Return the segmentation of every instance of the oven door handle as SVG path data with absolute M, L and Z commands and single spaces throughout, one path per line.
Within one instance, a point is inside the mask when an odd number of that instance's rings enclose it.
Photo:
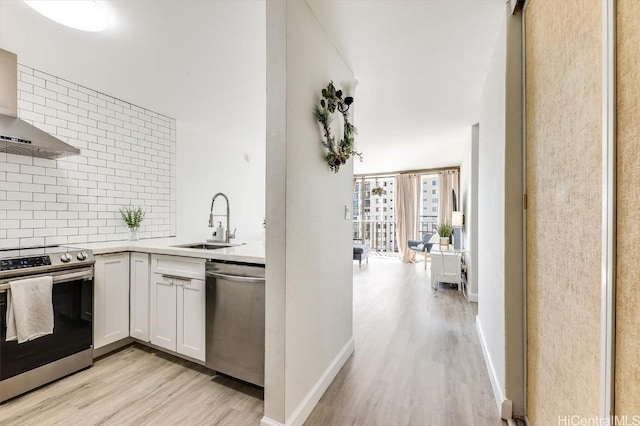
M 51 275 L 53 284 L 78 280 L 89 280 L 93 279 L 94 275 L 93 267 L 92 267 L 75 270 L 71 272 L 33 275 L 26 277 L 11 280 L 7 280 L 3 281 L 0 285 L 0 293 L 4 292 L 10 288 L 10 281 L 18 281 L 22 279 L 32 278 Z

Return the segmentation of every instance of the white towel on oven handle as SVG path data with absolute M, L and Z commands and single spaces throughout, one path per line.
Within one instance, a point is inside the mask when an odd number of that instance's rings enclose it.
M 10 288 L 7 299 L 7 321 L 6 341 L 16 340 L 22 343 L 53 333 L 54 323 L 52 296 L 53 281 L 51 276 L 22 279 L 10 282 Z

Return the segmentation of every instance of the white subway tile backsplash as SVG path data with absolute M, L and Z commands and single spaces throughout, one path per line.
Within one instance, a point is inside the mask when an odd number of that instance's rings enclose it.
M 45 105 L 49 107 L 53 108 L 59 111 L 62 111 L 67 112 L 68 110 L 68 105 L 62 102 L 57 101 L 53 99 L 46 98 L 45 101 Z
M 20 164 L 33 165 L 33 157 L 30 157 L 12 154 L 6 154 L 6 161 L 9 162 L 16 164 Z
M 20 170 L 20 165 L 18 164 L 6 163 L 6 154 L 4 159 L 0 163 L 0 171 L 5 172 L 19 172 Z
M 56 219 L 57 215 L 55 211 L 34 211 L 33 214 L 34 219 L 46 219 L 44 220 L 51 219 Z M 55 228 L 53 228 L 54 230 L 55 231 Z M 51 235 L 55 235 L 55 233 L 54 234 Z M 44 236 L 46 235 L 41 235 Z
M 46 171 L 44 167 L 35 166 L 27 165 L 21 165 L 20 170 L 21 174 L 25 176 L 34 175 L 38 175 L 42 176 L 46 175 Z
M 47 81 L 45 85 L 46 88 L 50 90 L 60 94 L 67 95 L 68 93 L 68 88 L 58 84 L 51 81 Z
M 52 91 L 47 88 L 35 87 L 33 91 L 34 94 L 37 95 L 41 96 L 47 99 L 49 99 L 56 100 L 57 96 L 56 92 Z
M 7 191 L 7 200 L 10 201 L 32 201 L 33 197 L 33 194 L 28 192 L 19 192 Z
M 46 189 L 46 193 L 51 194 L 67 194 L 68 192 L 68 187 L 66 186 L 52 185 L 46 185 L 45 188 Z
M 24 92 L 20 92 L 19 90 L 19 100 L 32 103 L 35 104 L 41 105 L 45 105 L 45 98 L 41 96 L 32 93 Z
M 44 245 L 46 240 L 46 238 L 20 238 L 19 240 L 21 245 L 25 247 L 40 246 Z M 15 247 L 15 243 L 14 245 L 10 245 L 7 247 Z
M 46 237 L 44 238 L 44 242 L 40 244 L 53 245 L 58 245 L 67 244 L 69 239 L 65 236 L 55 236 L 53 237 Z M 21 241 L 21 244 L 25 246 L 29 245 L 33 245 L 29 243 L 23 244 L 23 241 Z M 103 240 L 95 240 L 98 241 L 105 241 Z
M 25 210 L 31 210 L 35 212 L 35 211 L 40 210 L 45 210 L 46 204 L 45 202 L 36 201 L 32 202 L 21 201 L 20 205 L 20 209 Z M 34 194 L 34 199 L 38 199 L 40 195 L 46 195 L 46 194 Z
M 46 205 L 46 209 L 52 211 L 59 211 L 68 210 L 68 205 L 67 203 L 47 202 Z
M 36 122 L 43 123 L 45 119 L 45 116 L 41 113 L 38 112 L 25 110 L 21 114 L 21 118 L 26 121 L 32 123 Z
M 25 220 L 21 220 L 21 224 L 20 225 L 22 229 L 31 228 L 44 228 L 45 226 L 45 220 L 36 220 L 29 219 Z
M 32 219 L 33 217 L 33 213 L 32 211 L 10 210 L 6 212 L 5 218 L 8 219 Z
M 57 117 L 57 112 L 54 108 L 50 107 L 44 105 L 34 104 L 33 109 L 34 114 L 38 114 L 38 116 L 34 116 L 33 122 L 41 123 L 45 123 L 45 116 L 52 117 Z M 24 118 L 28 120 L 31 117 L 28 115 Z M 22 118 L 22 113 L 21 116 Z
M 176 223 L 175 153 L 176 149 L 175 120 L 26 66 L 19 64 L 19 117 L 81 149 L 81 155 L 54 160 L 0 153 L 0 247 L 96 242 L 127 239 L 128 233 L 117 209 L 130 204 L 143 207 L 148 212 L 140 232 L 142 237 L 164 237 L 175 235 Z
M 8 229 L 7 232 L 7 238 L 32 238 L 33 236 L 33 229 Z
M 45 87 L 45 80 L 43 79 L 24 72 L 20 72 L 20 78 L 19 82 L 23 82 L 31 85 L 41 87 Z
M 61 211 L 57 212 L 57 218 L 60 219 L 78 219 L 80 216 L 81 212 L 73 211 Z
M 57 229 L 55 228 L 37 228 L 39 229 L 34 229 L 34 237 L 45 237 L 56 236 L 57 234 Z
M 85 235 L 79 235 L 77 236 L 69 236 L 68 239 L 68 244 L 79 244 L 86 243 L 87 241 L 87 236 Z
M 32 71 L 34 76 L 41 78 L 47 81 L 55 82 L 57 79 L 53 76 L 50 74 L 45 73 L 41 71 L 33 69 Z
M 3 220 L 3 229 L 19 229 L 20 227 L 20 220 L 16 219 L 5 219 L 7 220 Z M 7 214 L 9 213 L 7 210 Z
M 20 183 L 20 191 L 24 193 L 26 192 L 37 193 L 43 193 L 44 191 L 45 185 L 40 184 L 24 183 Z
M 59 228 L 57 231 L 59 236 L 65 236 L 78 235 L 79 233 L 78 228 L 68 227 L 62 227 L 64 228 Z
M 6 176 L 6 182 L 31 183 L 33 179 L 34 178 L 30 175 L 25 175 L 18 173 L 11 173 L 7 172 L 5 176 Z M 5 190 L 9 190 L 12 185 L 8 184 L 7 184 L 3 186 Z M 15 184 L 11 189 L 16 188 Z M 16 189 L 19 189 L 19 185 L 18 188 Z

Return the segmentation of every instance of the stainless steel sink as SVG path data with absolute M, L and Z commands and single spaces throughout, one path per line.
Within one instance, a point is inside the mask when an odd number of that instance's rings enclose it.
M 238 244 L 216 243 L 212 243 L 206 242 L 208 243 L 193 243 L 187 244 L 175 245 L 172 247 L 184 248 L 188 248 L 206 250 L 212 250 L 236 246 Z

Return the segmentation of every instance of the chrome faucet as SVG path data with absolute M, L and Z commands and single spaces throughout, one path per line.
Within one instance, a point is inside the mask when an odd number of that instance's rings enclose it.
M 226 218 L 226 227 L 224 239 L 224 243 L 229 243 L 231 238 L 232 239 L 236 237 L 236 227 L 232 235 L 230 232 L 230 210 L 228 197 L 223 193 L 218 193 L 213 196 L 211 205 L 211 209 L 209 217 L 209 227 L 212 228 L 214 227 L 214 217 L 213 210 L 215 201 L 218 196 L 222 196 L 226 201 L 226 214 L 224 215 Z

